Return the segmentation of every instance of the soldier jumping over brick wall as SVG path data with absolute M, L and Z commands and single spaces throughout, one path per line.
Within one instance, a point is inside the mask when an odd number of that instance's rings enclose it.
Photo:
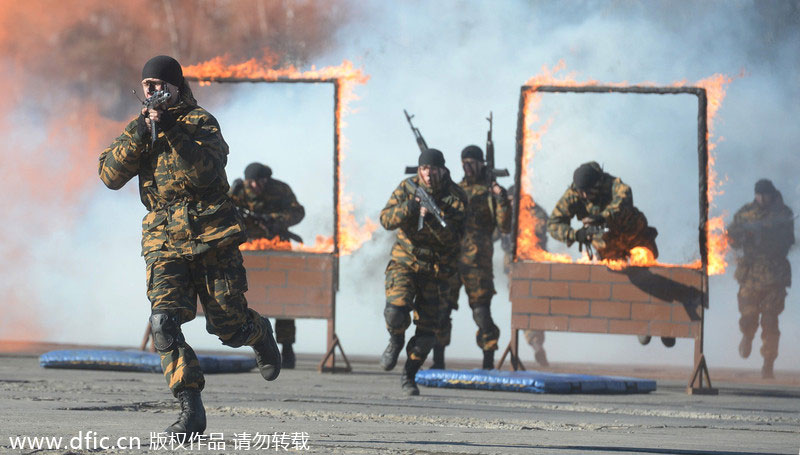
M 385 229 L 398 231 L 385 274 L 386 303 L 384 313 L 390 341 L 380 360 L 381 367 L 387 371 L 394 368 L 405 341 L 405 332 L 411 323 L 409 312 L 413 311 L 416 330 L 406 347 L 407 360 L 402 374 L 401 387 L 406 395 L 419 395 L 419 390 L 415 381 L 415 376 L 434 344 L 436 338 L 441 336 L 449 325 L 448 294 L 464 229 L 465 209 L 463 194 L 455 183 L 449 179 L 443 154 L 439 150 L 427 149 L 419 155 L 417 175 L 403 180 L 393 193 L 380 215 L 380 222 Z
M 762 344 L 761 353 L 763 358 L 762 377 L 769 379 L 774 378 L 773 366 L 778 353 L 780 335 L 778 318 L 784 307 L 787 287 L 791 287 L 791 268 L 787 258 L 790 247 L 795 243 L 793 211 L 784 204 L 782 196 L 770 180 L 762 179 L 755 184 L 755 197 L 753 201 L 740 208 L 728 228 L 728 236 L 731 246 L 742 253 L 737 258 L 735 277 L 739 284 L 738 305 L 741 316 L 739 322 L 742 337 L 739 347 L 740 356 L 746 359 L 750 355 L 753 339 L 758 328 L 760 318 Z
M 288 228 L 299 223 L 305 216 L 304 207 L 299 204 L 289 185 L 272 177 L 272 169 L 260 163 L 251 163 L 244 170 L 244 180 L 236 178 L 229 193 L 244 220 L 247 238 L 251 240 L 259 238 L 302 241 L 299 236 L 290 232 Z M 294 319 L 276 319 L 275 332 L 277 342 L 282 344 L 282 368 L 294 369 L 296 360 L 292 345 L 295 341 L 296 328 Z
M 238 245 L 244 241 L 244 229 L 227 194 L 229 187 L 225 171 L 228 149 L 215 118 L 197 104 L 176 60 L 167 56 L 157 56 L 147 61 L 142 71 L 142 87 L 147 98 L 141 112 L 99 157 L 99 176 L 107 187 L 117 190 L 138 174 L 140 198 L 148 211 L 143 220 L 142 254 L 146 262 L 147 295 L 151 303 L 150 321 L 154 346 L 161 356 L 161 365 L 170 389 L 180 402 L 181 410 L 178 420 L 164 430 L 170 437 L 183 441 L 203 433 L 206 427 L 206 418 L 201 396 L 204 385 L 204 377 L 196 355 L 183 336 L 180 325 L 195 318 L 198 298 L 204 310 L 207 330 L 219 337 L 223 344 L 234 347 L 253 346 L 261 375 L 268 381 L 276 379 L 280 371 L 280 353 L 269 321 L 248 308 L 244 293 L 247 289 L 246 275 Z

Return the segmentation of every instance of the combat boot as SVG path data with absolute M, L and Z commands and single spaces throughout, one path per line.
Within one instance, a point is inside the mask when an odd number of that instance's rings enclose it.
M 662 344 L 666 347 L 669 348 L 674 347 L 676 343 L 676 338 L 674 337 L 661 337 Z
M 774 359 L 765 359 L 762 368 L 761 373 L 762 379 L 775 379 L 773 368 L 774 363 Z
M 415 396 L 419 395 L 419 390 L 416 384 L 415 377 L 417 372 L 422 365 L 422 361 L 407 359 L 401 379 L 401 388 L 404 394 L 408 396 Z
M 540 349 L 535 352 L 535 359 L 538 364 L 543 367 L 547 367 L 550 365 L 549 364 L 546 353 L 544 349 Z
M 648 345 L 651 340 L 651 336 L 649 335 L 638 335 L 637 337 L 640 344 L 643 345 Z
M 269 330 L 265 334 L 263 338 L 256 344 L 251 347 L 255 350 L 257 364 L 262 377 L 268 381 L 272 381 L 276 379 L 280 373 L 282 361 L 280 351 L 271 330 L 271 326 L 267 320 Z
M 282 351 L 282 358 L 281 365 L 283 369 L 295 369 L 296 359 L 293 349 L 293 345 L 290 343 L 284 343 Z
M 745 336 L 743 336 L 738 348 L 740 356 L 743 358 L 748 358 L 751 352 L 752 346 L 752 338 Z
M 404 345 L 404 335 L 391 335 L 389 343 L 382 355 L 379 363 L 384 371 L 391 371 L 396 365 L 400 353 Z
M 445 362 L 444 357 L 445 347 L 443 346 L 435 345 L 433 349 L 433 363 L 430 369 L 441 369 L 441 370 L 445 369 Z
M 206 428 L 206 416 L 201 397 L 200 391 L 193 389 L 185 389 L 176 394 L 182 408 L 177 421 L 165 429 L 166 436 L 177 439 L 181 443 L 195 438 L 202 434 Z
M 495 351 L 493 350 L 489 350 L 491 351 L 483 351 L 483 360 L 482 369 L 486 370 L 490 370 L 494 369 L 494 355 Z

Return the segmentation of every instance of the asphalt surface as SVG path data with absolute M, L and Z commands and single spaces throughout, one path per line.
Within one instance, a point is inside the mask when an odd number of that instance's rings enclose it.
M 421 387 L 421 396 L 408 398 L 400 393 L 399 367 L 388 373 L 379 369 L 376 359 L 352 359 L 353 373 L 319 374 L 316 369 L 319 356 L 302 355 L 295 370 L 283 370 L 277 381 L 266 383 L 257 372 L 234 374 L 207 375 L 203 396 L 208 418 L 207 438 L 195 446 L 173 447 L 157 434 L 176 419 L 179 409 L 160 374 L 40 368 L 37 356 L 30 353 L 0 354 L 0 453 L 73 454 L 108 453 L 182 453 L 205 454 L 238 453 L 430 454 L 800 454 L 800 387 L 796 383 L 797 373 L 778 372 L 779 382 L 752 384 L 742 383 L 742 373 L 731 372 L 713 385 L 720 390 L 717 396 L 686 395 L 686 379 L 675 378 L 668 368 L 629 368 L 630 376 L 659 377 L 657 392 L 637 395 L 558 395 L 429 388 Z M 11 448 L 17 437 L 61 438 L 59 449 Z M 581 370 L 578 366 L 555 366 L 554 370 Z M 623 366 L 611 373 L 625 373 Z

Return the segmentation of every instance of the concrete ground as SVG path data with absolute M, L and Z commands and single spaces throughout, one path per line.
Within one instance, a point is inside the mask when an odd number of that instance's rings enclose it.
M 557 365 L 549 370 L 621 374 L 658 379 L 658 391 L 646 395 L 561 395 L 423 388 L 418 398 L 400 395 L 399 367 L 389 374 L 379 369 L 376 358 L 352 358 L 353 374 L 320 374 L 315 370 L 320 356 L 301 355 L 296 370 L 284 370 L 276 382 L 267 383 L 256 373 L 209 375 L 203 397 L 207 410 L 209 439 L 192 448 L 172 448 L 155 434 L 174 421 L 179 411 L 160 374 L 40 368 L 35 350 L 0 354 L 0 453 L 73 454 L 106 453 L 185 453 L 208 454 L 233 453 L 442 454 L 799 454 L 800 446 L 800 373 L 777 371 L 777 381 L 760 381 L 758 372 L 711 370 L 719 396 L 688 396 L 685 391 L 689 369 L 648 367 L 601 367 L 589 365 Z M 61 437 L 60 449 L 12 448 L 13 437 Z M 128 446 L 128 438 L 139 437 L 140 449 L 112 448 L 122 436 L 121 446 Z M 448 367 L 475 367 L 454 360 Z

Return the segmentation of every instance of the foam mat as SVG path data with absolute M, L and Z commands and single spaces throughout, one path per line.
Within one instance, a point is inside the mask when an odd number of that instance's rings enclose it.
M 151 372 L 162 373 L 159 354 L 143 351 L 90 350 L 59 350 L 47 352 L 39 357 L 40 366 L 47 368 L 87 369 L 98 370 L 131 371 Z M 255 358 L 241 355 L 197 355 L 203 373 L 223 373 L 246 372 L 256 367 Z

